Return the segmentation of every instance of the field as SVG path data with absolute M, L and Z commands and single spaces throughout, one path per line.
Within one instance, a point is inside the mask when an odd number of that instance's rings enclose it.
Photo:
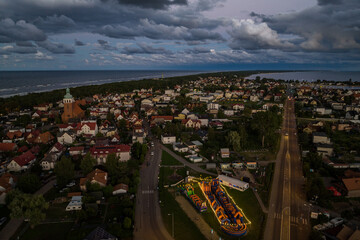
M 172 156 L 167 152 L 163 150 L 162 152 L 162 156 L 161 161 L 162 159 L 161 165 L 167 165 L 165 166 L 172 165 L 183 165 Z

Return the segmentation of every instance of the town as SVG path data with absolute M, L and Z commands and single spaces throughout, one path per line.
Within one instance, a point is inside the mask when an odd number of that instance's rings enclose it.
M 68 88 L 62 91 L 62 98 L 52 102 L 44 102 L 31 107 L 13 109 L 0 117 L 0 161 L 0 239 L 239 239 L 303 239 L 337 239 L 352 240 L 360 238 L 360 121 L 360 86 L 352 82 L 303 82 L 256 78 L 252 80 L 234 73 L 230 74 L 210 74 L 187 78 L 172 87 L 135 88 L 125 92 L 112 92 L 93 94 L 79 98 Z

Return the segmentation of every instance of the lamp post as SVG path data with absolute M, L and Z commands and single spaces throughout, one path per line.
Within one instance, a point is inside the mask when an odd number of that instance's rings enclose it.
M 174 239 L 174 213 L 172 213 L 167 215 L 171 216 L 170 215 L 172 216 L 172 236 Z

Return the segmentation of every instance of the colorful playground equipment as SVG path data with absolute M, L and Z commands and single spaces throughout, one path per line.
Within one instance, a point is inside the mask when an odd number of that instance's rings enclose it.
M 196 208 L 199 212 L 203 212 L 207 210 L 206 201 L 202 201 L 194 192 L 194 191 L 193 187 L 189 184 L 186 184 L 185 186 L 181 188 L 181 191 L 188 199 Z
M 226 233 L 232 236 L 236 236 L 237 237 L 245 235 L 247 232 L 247 228 L 242 215 L 241 211 L 237 208 L 235 204 L 231 202 L 229 198 L 226 194 L 221 188 L 218 179 L 214 179 L 209 182 L 204 181 L 199 184 L 204 193 L 209 203 L 221 225 L 221 229 Z

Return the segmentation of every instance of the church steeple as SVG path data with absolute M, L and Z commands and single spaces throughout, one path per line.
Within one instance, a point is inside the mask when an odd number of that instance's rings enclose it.
M 64 103 L 70 103 L 74 102 L 74 98 L 73 97 L 70 93 L 70 89 L 68 87 L 66 90 L 66 93 L 63 100 Z

